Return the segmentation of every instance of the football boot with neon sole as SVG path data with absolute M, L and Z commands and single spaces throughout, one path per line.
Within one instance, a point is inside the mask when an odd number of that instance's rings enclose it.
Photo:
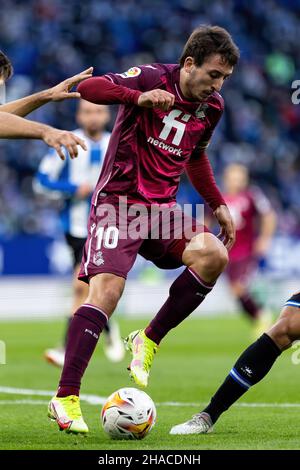
M 56 421 L 58 425 L 60 430 L 68 433 L 81 434 L 86 435 L 89 431 L 88 427 L 84 421 L 81 410 L 80 405 L 79 397 L 75 395 L 71 395 L 66 397 L 53 397 L 49 404 L 48 409 L 48 416 L 51 420 Z
M 147 387 L 150 371 L 154 357 L 158 349 L 158 345 L 146 336 L 144 330 L 136 330 L 138 331 L 131 332 L 125 340 L 124 339 L 126 349 L 132 353 L 132 360 L 128 368 L 131 377 L 138 386 L 143 387 Z

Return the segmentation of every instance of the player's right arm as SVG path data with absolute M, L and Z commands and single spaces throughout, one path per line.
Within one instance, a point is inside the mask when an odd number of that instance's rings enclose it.
M 129 70 L 138 70 L 134 76 L 127 75 L 129 71 L 123 74 L 109 74 L 99 77 L 92 77 L 79 84 L 77 88 L 83 99 L 98 104 L 130 104 L 150 108 L 156 107 L 166 111 L 173 106 L 175 98 L 173 94 L 159 88 L 151 89 L 147 88 L 147 83 L 153 83 L 153 78 L 147 81 L 147 76 L 153 74 L 155 83 L 155 68 L 151 66 L 135 67 Z M 159 79 L 157 83 L 159 87 Z
M 16 139 L 20 138 L 41 139 L 49 146 L 54 148 L 62 160 L 64 160 L 65 156 L 62 149 L 62 145 L 66 148 L 71 158 L 75 158 L 78 154 L 77 145 L 79 145 L 86 151 L 86 146 L 83 140 L 70 132 L 57 129 L 47 125 L 40 123 L 24 119 L 9 113 L 4 112 L 0 112 L 0 138 L 12 138 Z

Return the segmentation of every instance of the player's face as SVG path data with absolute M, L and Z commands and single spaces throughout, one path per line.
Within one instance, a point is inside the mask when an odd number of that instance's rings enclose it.
M 224 182 L 225 188 L 227 192 L 232 194 L 236 194 L 242 191 L 247 188 L 249 181 L 248 171 L 247 168 L 241 165 L 235 165 L 231 165 L 227 167 L 224 173 Z
M 79 105 L 76 117 L 77 122 L 82 129 L 88 134 L 93 135 L 103 131 L 105 127 L 109 121 L 110 117 L 109 111 L 107 106 L 103 105 L 98 105 L 81 99 Z
M 230 77 L 233 71 L 233 67 L 227 63 L 223 61 L 221 54 L 215 54 L 208 57 L 204 63 L 200 67 L 195 65 L 193 58 L 189 57 L 185 61 L 184 68 L 184 87 L 182 91 L 188 99 L 199 101 L 205 100 L 215 91 L 220 92 L 220 91 L 225 80 Z

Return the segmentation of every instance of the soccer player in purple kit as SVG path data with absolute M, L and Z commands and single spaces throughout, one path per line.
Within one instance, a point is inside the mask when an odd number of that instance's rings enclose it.
M 270 246 L 276 226 L 276 216 L 269 200 L 259 188 L 249 183 L 249 173 L 247 167 L 239 163 L 232 163 L 225 168 L 223 176 L 224 188 L 223 196 L 235 223 L 236 231 L 236 241 L 230 253 L 228 266 L 225 271 L 232 292 L 243 310 L 253 324 L 254 339 L 261 335 L 265 330 L 271 326 L 272 320 L 270 313 L 259 303 L 251 293 L 249 287 L 254 275 L 258 268 L 259 262 L 266 254 Z
M 108 74 L 86 80 L 77 88 L 84 99 L 99 104 L 121 104 L 101 173 L 93 197 L 89 221 L 89 234 L 85 247 L 79 278 L 89 283 L 89 295 L 85 302 L 75 313 L 69 329 L 64 366 L 56 395 L 49 403 L 48 416 L 57 422 L 60 429 L 70 432 L 87 434 L 88 430 L 80 409 L 79 394 L 81 380 L 102 331 L 122 295 L 127 275 L 139 253 L 162 269 L 176 268 L 184 265 L 186 268 L 171 285 L 168 299 L 146 329 L 130 333 L 126 341 L 133 356 L 130 366 L 131 376 L 139 386 L 146 386 L 154 355 L 160 342 L 169 331 L 177 326 L 197 308 L 211 290 L 228 261 L 228 251 L 234 243 L 235 231 L 233 220 L 215 181 L 205 149 L 222 114 L 224 105 L 220 92 L 224 80 L 230 77 L 239 57 L 239 51 L 228 32 L 217 26 L 201 26 L 192 33 L 185 46 L 178 64 L 150 64 L 132 68 L 121 74 Z M 221 228 L 220 239 L 209 232 L 206 227 L 182 212 L 176 205 L 176 195 L 180 177 L 185 170 L 192 183 L 211 208 Z M 129 211 L 125 218 L 121 206 L 125 196 L 127 202 L 142 208 L 142 232 L 136 238 L 129 229 L 128 236 L 123 236 L 138 218 Z M 154 209 L 155 219 L 160 234 L 158 238 L 151 237 L 150 215 L 143 210 Z M 166 227 L 162 221 L 164 213 L 169 214 L 171 221 L 169 237 L 162 236 Z M 183 220 L 185 229 L 176 233 L 175 223 Z

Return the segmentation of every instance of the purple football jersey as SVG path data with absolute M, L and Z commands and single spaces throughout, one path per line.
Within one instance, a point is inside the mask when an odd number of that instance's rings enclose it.
M 235 260 L 242 259 L 251 256 L 253 252 L 254 243 L 256 239 L 256 228 L 257 216 L 268 213 L 271 209 L 271 205 L 269 201 L 259 188 L 255 187 L 249 187 L 249 188 L 235 195 L 223 194 L 224 198 L 232 216 L 236 226 L 236 241 L 233 247 L 230 251 L 230 259 Z
M 93 198 L 93 204 L 97 204 L 98 195 L 100 191 L 128 196 L 128 201 L 144 201 L 144 203 L 174 203 L 181 175 L 184 171 L 186 163 L 194 152 L 198 152 L 201 159 L 201 153 L 207 146 L 216 125 L 221 117 L 224 106 L 222 97 L 216 91 L 204 101 L 198 102 L 187 101 L 183 96 L 179 86 L 180 69 L 179 65 L 155 63 L 132 68 L 121 74 L 106 73 L 105 77 L 115 83 L 144 92 L 155 89 L 163 89 L 175 95 L 175 104 L 168 112 L 157 108 L 152 109 L 129 104 L 120 106 L 102 169 Z

